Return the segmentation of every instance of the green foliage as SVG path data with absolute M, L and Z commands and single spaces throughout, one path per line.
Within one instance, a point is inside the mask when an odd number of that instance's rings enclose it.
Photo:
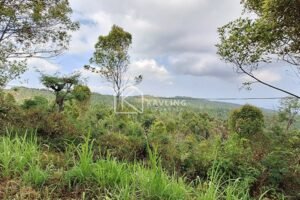
M 114 68 L 118 67 L 116 63 L 120 62 L 123 64 L 127 65 L 129 61 L 128 50 L 132 42 L 132 38 L 131 34 L 125 31 L 120 27 L 114 25 L 111 30 L 109 34 L 106 36 L 100 36 L 98 41 L 95 46 L 96 50 L 92 59 L 91 58 L 91 62 L 99 65 L 105 67 Z M 107 72 L 104 70 L 110 70 L 104 68 L 104 69 L 103 73 Z M 107 64 L 110 63 L 109 67 L 105 64 Z
M 25 183 L 35 186 L 40 187 L 44 185 L 47 180 L 49 175 L 47 171 L 42 170 L 39 165 L 30 165 L 29 170 L 24 173 L 22 178 Z
M 92 177 L 93 165 L 92 167 L 93 160 L 92 141 L 90 144 L 90 139 L 88 135 L 86 138 L 85 136 L 85 142 L 79 146 L 76 150 L 77 155 L 79 158 L 78 163 L 75 159 L 74 162 L 74 167 L 66 173 L 65 177 L 66 183 L 67 181 L 70 187 L 72 184 L 81 183 Z
M 16 125 L 21 115 L 19 107 L 16 104 L 15 98 L 9 93 L 7 94 L 3 92 L 0 89 L 0 130 L 2 133 L 4 132 L 6 127 Z
M 161 121 L 156 121 L 151 128 L 150 132 L 155 136 L 158 135 L 165 135 L 167 131 L 166 128 L 165 124 Z
M 286 99 L 282 99 L 280 103 L 279 111 L 278 115 L 280 123 L 281 122 L 285 122 L 286 124 L 286 129 L 285 127 L 286 132 L 288 132 L 292 126 L 293 126 L 300 111 L 300 103 L 299 99 L 293 98 L 284 98 Z
M 146 145 L 144 139 L 139 137 L 130 136 L 126 136 L 122 134 L 116 133 L 112 133 L 110 134 L 105 134 L 97 138 L 98 139 L 94 142 L 100 146 L 100 152 L 98 152 L 98 156 L 105 155 L 103 156 L 107 156 L 109 155 L 120 160 L 134 161 L 135 160 L 141 160 L 146 157 Z
M 246 105 L 238 109 L 233 111 L 230 116 L 229 119 L 229 126 L 231 130 L 232 131 L 237 133 L 243 137 L 249 137 L 256 134 L 261 132 L 264 126 L 264 117 L 262 112 L 260 109 L 250 105 Z
M 69 100 L 73 98 L 72 94 L 71 96 L 73 89 L 74 91 L 74 87 L 78 85 L 80 81 L 80 74 L 74 74 L 72 75 L 63 77 L 59 77 L 56 75 L 52 76 L 48 75 L 42 75 L 41 77 L 41 81 L 44 86 L 54 91 L 55 95 L 55 103 L 58 107 L 58 111 L 61 112 L 64 110 L 64 104 L 66 100 Z M 87 91 L 87 87 L 83 90 Z M 87 98 L 88 94 L 84 96 Z M 80 88 L 77 88 L 77 93 L 79 89 Z
M 242 17 L 227 24 L 220 28 L 219 31 L 220 43 L 217 45 L 218 49 L 218 53 L 225 61 L 233 64 L 237 67 L 237 71 L 244 73 L 261 83 L 267 86 L 285 93 L 292 96 L 299 98 L 299 96 L 291 92 L 274 86 L 265 82 L 257 77 L 253 72 L 264 65 L 261 63 L 266 63 L 277 62 L 278 59 L 286 62 L 295 66 L 300 66 L 300 58 L 299 51 L 300 43 L 298 39 L 300 35 L 300 13 L 300 4 L 298 0 L 261 0 L 242 0 L 242 3 L 246 11 L 254 12 L 258 16 L 253 18 L 247 17 Z M 250 86 L 253 82 L 247 82 L 245 86 Z
M 236 134 L 232 134 L 226 142 L 220 147 L 218 152 L 216 161 L 219 166 L 219 170 L 223 173 L 225 178 L 229 179 L 232 178 L 236 179 L 240 177 L 243 177 L 253 181 L 260 175 L 260 166 L 254 162 L 254 153 L 252 150 L 250 141 L 246 139 L 242 138 L 242 139 Z
M 232 179 L 226 180 L 222 174 L 219 170 L 218 166 L 214 166 L 210 172 L 208 182 L 201 182 L 198 186 L 201 192 L 199 194 L 198 198 L 199 200 L 203 199 L 208 200 L 222 199 L 231 200 L 239 200 L 241 199 L 246 200 L 251 199 L 249 192 L 249 185 L 247 180 L 236 179 Z
M 270 174 L 268 175 L 269 179 L 268 180 L 272 185 L 277 187 L 278 185 L 275 184 L 280 184 L 283 180 L 283 179 L 289 172 L 289 168 L 291 163 L 289 160 L 289 158 L 293 157 L 291 155 L 290 156 L 291 152 L 282 150 L 280 151 L 281 150 L 277 151 L 273 151 L 269 154 L 267 156 L 263 161 L 262 163 L 266 168 L 266 173 Z
M 0 4 L 0 87 L 4 86 L 11 80 L 17 77 L 25 71 L 27 64 L 25 58 L 28 58 L 36 56 L 43 57 L 49 57 L 58 55 L 67 49 L 70 39 L 70 31 L 74 31 L 78 29 L 80 25 L 76 22 L 73 22 L 70 18 L 72 11 L 67 0 L 53 0 L 47 1 L 43 0 L 39 1 L 28 0 L 22 1 L 17 1 L 2 1 Z
M 44 198 L 57 199 L 68 197 L 73 199 L 86 198 L 137 199 L 177 199 L 196 199 L 211 198 L 244 199 L 259 198 L 266 190 L 266 197 L 273 199 L 285 195 L 296 196 L 300 184 L 298 180 L 300 174 L 298 160 L 300 139 L 299 133 L 295 128 L 285 132 L 275 115 L 267 114 L 267 126 L 259 131 L 248 131 L 253 128 L 247 122 L 252 123 L 257 118 L 262 118 L 260 111 L 248 105 L 238 110 L 235 116 L 244 119 L 236 126 L 245 128 L 228 134 L 227 121 L 212 117 L 212 113 L 206 114 L 188 107 L 183 111 L 161 111 L 146 109 L 145 114 L 133 115 L 115 115 L 112 107 L 108 106 L 109 97 L 98 95 L 97 100 L 103 102 L 99 104 L 84 104 L 85 109 L 74 99 L 66 103 L 65 111 L 61 113 L 53 112 L 47 106 L 43 106 L 44 100 L 33 98 L 34 104 L 29 104 L 28 109 L 23 109 L 9 96 L 3 95 L 3 102 L 11 104 L 18 114 L 7 112 L 6 116 L 10 115 L 16 129 L 36 129 L 38 140 L 42 145 L 42 151 L 38 151 L 37 159 L 24 167 L 22 172 L 16 173 L 7 169 L 5 178 L 19 179 L 25 187 L 31 187 L 39 191 Z M 82 133 L 90 129 L 90 139 L 82 143 Z M 219 178 L 212 178 L 211 170 L 218 166 L 216 170 Z M 20 91 L 11 90 L 10 93 L 18 99 Z M 2 123 L 4 129 L 10 126 L 8 119 Z M 9 166 L 11 153 L 3 166 Z M 244 130 L 247 134 L 241 136 L 240 130 Z M 45 95 L 49 101 L 55 97 Z M 42 90 L 34 94 L 44 94 Z M 15 136 L 11 136 L 9 140 L 13 140 Z M 47 190 L 54 191 L 47 194 Z M 6 150 L 2 152 L 14 152 Z M 153 153 L 149 154 L 150 149 Z
M 185 119 L 184 124 L 183 124 L 186 134 L 191 133 L 197 135 L 199 139 L 208 139 L 211 131 L 211 118 L 207 114 L 192 112 L 186 112 L 186 111 L 182 113 L 182 118 Z
M 43 109 L 47 109 L 48 105 L 48 99 L 45 98 L 41 96 L 36 96 L 32 99 L 27 99 L 23 102 L 22 107 L 22 108 L 27 110 L 30 109 L 39 108 Z
M 72 120 L 64 113 L 50 112 L 44 109 L 33 109 L 26 111 L 25 116 L 27 116 L 22 121 L 25 127 L 29 129 L 36 130 L 38 136 L 42 138 L 47 141 L 52 141 L 51 144 L 61 150 L 65 148 L 64 139 L 70 139 L 78 137 L 80 132 L 84 127 L 77 126 L 77 124 L 74 124 Z
M 99 67 L 97 68 L 86 65 L 85 68 L 86 69 L 99 74 L 104 78 L 111 84 L 117 98 L 117 104 L 119 104 L 120 97 L 126 88 L 128 88 L 130 85 L 128 79 L 124 77 L 127 72 L 130 61 L 128 52 L 129 48 L 132 43 L 132 38 L 131 34 L 125 31 L 120 27 L 113 25 L 111 30 L 107 36 L 99 36 L 98 41 L 95 45 L 95 51 L 92 58 L 90 60 L 90 64 L 95 64 Z M 135 77 L 133 84 L 139 84 L 142 80 L 142 75 L 138 75 L 140 76 Z
M 103 187 L 109 190 L 117 189 L 116 195 L 125 195 L 124 191 L 130 190 L 130 193 L 135 196 L 144 199 L 150 199 L 154 198 L 163 199 L 184 199 L 189 195 L 188 190 L 182 180 L 177 180 L 173 177 L 168 177 L 163 171 L 160 165 L 155 161 L 158 159 L 155 154 L 150 154 L 152 162 L 151 168 L 147 169 L 142 165 L 135 163 L 131 165 L 130 164 L 120 163 L 115 160 L 108 157 L 107 160 L 100 160 L 94 163 L 92 159 L 93 158 L 93 154 L 90 143 L 87 136 L 84 144 L 78 147 L 77 153 L 80 160 L 74 162 L 75 166 L 65 174 L 65 181 L 71 186 L 75 184 L 96 184 L 100 187 Z
M 91 92 L 89 88 L 89 87 L 82 85 L 76 85 L 73 90 L 72 93 L 72 94 L 77 101 L 81 102 L 85 102 L 89 100 L 90 100 L 91 96 Z
M 37 143 L 36 138 L 31 138 L 25 135 L 24 137 L 16 136 L 12 139 L 8 136 L 2 136 L 0 139 L 0 160 L 1 176 L 8 177 L 15 175 L 21 175 L 26 169 L 31 167 L 37 165 L 39 153 L 39 149 Z
M 65 153 L 60 153 L 63 163 L 57 159 L 53 159 L 53 155 L 58 153 L 48 151 L 45 158 L 51 168 L 41 166 L 41 151 L 37 149 L 35 154 L 29 153 L 28 147 L 33 146 L 35 150 L 38 146 L 35 141 L 31 146 L 31 140 L 25 140 L 18 144 L 18 136 L 4 137 L 7 143 L 12 143 L 9 147 L 3 143 L 6 148 L 1 152 L 13 152 L 11 148 L 17 149 L 19 156 L 10 155 L 4 156 L 0 159 L 2 166 L 10 166 L 10 159 L 15 160 L 13 168 L 19 165 L 18 170 L 11 170 L 13 167 L 6 167 L 7 171 L 1 169 L 1 174 L 7 174 L 11 177 L 20 176 L 24 183 L 41 189 L 39 191 L 51 196 L 51 198 L 59 198 L 70 193 L 76 188 L 81 188 L 79 195 L 83 195 L 89 198 L 99 198 L 105 196 L 114 199 L 154 199 L 251 199 L 251 190 L 260 174 L 260 167 L 252 161 L 253 156 L 248 139 L 241 139 L 236 135 L 231 135 L 229 139 L 221 143 L 221 140 L 212 138 L 198 142 L 196 138 L 186 138 L 186 149 L 181 149 L 176 153 L 182 153 L 181 157 L 189 152 L 190 165 L 185 165 L 189 170 L 193 170 L 193 164 L 196 170 L 201 170 L 205 173 L 209 172 L 207 177 L 199 173 L 192 179 L 180 178 L 178 174 L 169 175 L 164 169 L 166 165 L 165 161 L 166 155 L 162 154 L 159 149 L 149 150 L 152 148 L 147 147 L 148 155 L 143 157 L 145 164 L 140 163 L 135 159 L 129 163 L 127 157 L 120 162 L 111 153 L 99 155 L 95 154 L 98 144 L 90 139 L 90 135 L 85 138 L 84 142 L 75 147 L 71 144 Z M 291 169 L 287 166 L 295 166 L 293 155 L 299 155 L 295 152 L 283 154 L 277 158 L 278 153 L 274 151 L 265 158 L 262 164 L 266 169 L 262 175 L 267 177 L 267 182 L 263 183 L 274 188 L 279 187 L 277 184 L 288 180 L 289 177 L 295 177 L 294 173 L 296 168 Z M 266 193 L 263 186 L 255 197 L 260 198 L 266 195 L 270 197 L 275 195 L 279 196 L 275 189 Z M 49 194 L 41 186 L 48 186 L 49 181 L 53 185 L 53 193 Z M 290 146 L 297 145 L 300 140 L 293 137 Z M 23 158 L 26 153 L 26 165 L 18 164 Z M 126 152 L 137 152 L 133 148 Z M 60 188 L 70 186 L 62 192 Z M 122 136 L 120 142 L 127 138 Z M 119 147 L 125 147 L 123 142 Z M 110 142 L 117 140 L 113 137 Z M 102 142 L 101 146 L 108 145 Z M 108 139 L 113 135 L 107 135 Z M 128 147 L 136 143 L 132 142 Z M 168 151 L 167 155 L 172 155 Z M 187 185 L 191 180 L 191 184 Z

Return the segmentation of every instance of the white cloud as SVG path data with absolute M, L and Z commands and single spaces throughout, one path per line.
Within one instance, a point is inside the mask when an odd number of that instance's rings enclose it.
M 77 45 L 77 50 L 84 49 L 94 44 L 99 34 L 107 33 L 109 28 L 114 24 L 120 25 L 133 35 L 133 57 L 154 57 L 186 52 L 213 52 L 217 37 L 217 28 L 240 15 L 241 10 L 239 0 L 228 0 L 224 1 L 214 0 L 163 0 L 128 0 L 124 1 L 114 0 L 107 1 L 103 0 L 71 0 L 70 3 L 75 12 L 75 18 L 85 22 L 89 21 L 93 23 L 84 23 L 79 32 L 75 34 L 74 43 L 79 38 L 82 43 Z
M 214 46 L 217 41 L 217 28 L 240 15 L 241 7 L 238 0 L 227 0 L 223 1 L 215 0 L 176 0 L 128 0 L 124 1 L 112 0 L 108 1 L 102 0 L 71 0 L 70 2 L 73 9 L 75 11 L 74 18 L 81 22 L 81 27 L 79 31 L 73 34 L 73 38 L 71 43 L 70 52 L 74 54 L 92 53 L 95 44 L 99 35 L 106 35 L 113 24 L 117 24 L 133 35 L 133 43 L 130 54 L 134 61 L 143 59 L 148 61 L 152 60 L 173 58 L 182 59 L 170 64 L 179 73 L 197 76 L 214 76 L 219 78 L 223 76 L 229 77 L 231 72 L 231 68 L 222 67 L 223 63 L 216 58 L 216 50 Z M 156 65 L 158 63 L 150 64 L 145 61 L 139 65 Z M 191 54 L 192 60 L 187 60 Z M 169 63 L 163 63 L 169 67 Z M 226 12 L 230 9 L 231 12 Z
M 39 58 L 30 58 L 28 61 L 29 70 L 32 71 L 38 70 L 45 73 L 53 73 L 59 71 L 60 69 L 59 65 L 55 64 L 48 60 Z
M 75 16 L 75 20 L 79 20 L 81 22 L 80 27 L 81 28 L 77 31 L 72 33 L 71 43 L 70 44 L 69 53 L 74 54 L 79 54 L 88 52 L 93 50 L 94 46 L 98 39 L 99 35 L 107 34 L 113 23 L 110 18 L 110 17 L 107 13 L 99 11 L 99 12 L 92 14 L 87 13 L 83 14 L 79 13 Z
M 270 69 L 263 69 L 265 70 L 260 70 L 253 72 L 254 76 L 263 81 L 268 83 L 272 83 L 279 82 L 282 78 L 280 74 L 275 71 L 271 71 Z M 244 82 L 248 82 L 255 81 L 252 78 L 246 75 L 242 75 L 240 78 L 241 81 Z
M 153 59 L 147 59 L 143 60 L 139 60 L 131 64 L 131 65 L 129 69 L 129 74 L 136 76 L 137 75 L 143 75 L 144 80 L 160 81 L 162 82 L 166 81 L 170 82 L 171 77 L 169 73 L 166 68 L 162 65 L 160 65 Z

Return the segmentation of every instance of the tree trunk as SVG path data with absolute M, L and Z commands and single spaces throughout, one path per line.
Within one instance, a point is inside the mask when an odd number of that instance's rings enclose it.
M 58 107 L 58 112 L 63 112 L 64 110 L 64 98 L 59 96 L 57 96 L 56 99 L 56 103 Z
M 118 112 L 122 111 L 121 102 L 121 94 L 118 92 L 116 95 L 115 110 Z

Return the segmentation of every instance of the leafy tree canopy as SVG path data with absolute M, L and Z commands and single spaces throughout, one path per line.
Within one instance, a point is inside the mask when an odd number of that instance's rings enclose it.
M 26 58 L 35 57 L 50 57 L 59 55 L 68 48 L 70 37 L 70 31 L 74 31 L 78 29 L 80 25 L 76 22 L 73 22 L 70 18 L 72 11 L 67 0 L 1 0 L 0 3 L 0 87 L 4 86 L 11 80 L 17 77 L 25 71 L 26 67 Z
M 245 105 L 238 109 L 234 110 L 231 114 L 229 118 L 229 126 L 231 130 L 237 133 L 241 136 L 244 137 L 248 137 L 257 133 L 259 133 L 262 131 L 264 124 L 264 116 L 261 110 L 258 108 L 254 106 L 249 105 Z
M 120 27 L 114 25 L 108 35 L 104 36 L 99 36 L 98 41 L 95 46 L 95 51 L 93 56 L 90 60 L 90 64 L 96 64 L 98 68 L 87 65 L 86 64 L 85 68 L 93 72 L 98 73 L 103 77 L 110 83 L 111 83 L 114 90 L 118 99 L 118 100 L 126 88 L 130 86 L 130 81 L 126 74 L 130 62 L 130 58 L 128 52 L 130 46 L 132 42 L 132 38 L 131 34 L 125 31 Z M 133 84 L 139 84 L 142 80 L 142 75 L 138 75 L 140 76 L 135 77 Z
M 55 102 L 58 107 L 58 109 L 60 112 L 64 110 L 64 102 L 69 99 L 73 99 L 72 92 L 75 86 L 79 85 L 80 81 L 80 74 L 75 74 L 68 76 L 60 77 L 56 75 L 50 76 L 52 75 L 46 75 L 42 74 L 41 80 L 42 84 L 48 88 L 49 88 L 54 91 L 56 97 Z
M 245 12 L 255 13 L 257 17 L 242 17 L 219 28 L 220 42 L 217 46 L 218 48 L 218 53 L 224 60 L 237 66 L 237 71 L 248 75 L 258 82 L 298 98 L 299 96 L 288 91 L 269 84 L 255 76 L 252 72 L 259 68 L 262 63 L 267 63 L 276 62 L 279 60 L 287 62 L 297 67 L 295 71 L 299 76 L 300 56 L 300 0 L 242 0 L 242 4 L 244 5 Z M 248 85 L 252 83 L 247 83 Z

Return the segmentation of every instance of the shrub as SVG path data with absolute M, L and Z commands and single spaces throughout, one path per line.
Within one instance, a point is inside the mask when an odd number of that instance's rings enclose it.
M 165 124 L 161 121 L 156 121 L 153 125 L 150 130 L 150 133 L 154 135 L 154 136 L 158 135 L 162 135 L 167 134 L 167 132 Z
M 124 160 L 131 161 L 143 159 L 146 157 L 146 144 L 142 137 L 127 136 L 122 134 L 116 133 L 112 133 L 110 134 L 105 134 L 101 136 L 99 136 L 95 142 L 96 143 L 94 144 L 99 146 L 101 151 L 98 155 L 103 155 L 105 156 L 109 154 L 109 155 L 118 159 L 119 160 Z
M 26 127 L 28 128 L 37 129 L 37 133 L 45 138 L 63 136 L 76 136 L 79 131 L 77 130 L 75 126 L 70 120 L 64 113 L 50 112 L 40 109 L 33 109 L 35 110 L 31 110 L 26 113 Z
M 16 103 L 15 98 L 10 93 L 6 94 L 0 90 L 0 133 L 4 133 L 5 132 L 5 128 L 10 126 L 19 125 L 20 122 L 22 118 L 22 114 Z
M 253 159 L 254 153 L 252 149 L 250 140 L 243 138 L 242 139 L 235 133 L 230 136 L 228 140 L 219 145 L 218 150 L 217 156 L 215 161 L 218 166 L 219 170 L 223 175 L 225 179 L 236 179 L 241 177 L 246 178 L 253 184 L 260 175 L 262 171 L 261 165 Z
M 248 137 L 262 131 L 264 124 L 264 117 L 262 112 L 259 108 L 249 105 L 245 105 L 239 109 L 235 110 L 230 114 L 229 121 L 229 126 L 231 130 L 232 131 L 237 133 L 241 136 L 244 137 Z
M 81 102 L 85 102 L 90 100 L 91 96 L 91 92 L 89 88 L 89 87 L 82 85 L 76 85 L 73 90 L 72 93 L 72 94 L 77 101 Z
M 21 107 L 28 110 L 28 109 L 39 108 L 46 109 L 48 106 L 48 100 L 45 98 L 41 96 L 36 96 L 32 99 L 26 99 L 23 103 Z

